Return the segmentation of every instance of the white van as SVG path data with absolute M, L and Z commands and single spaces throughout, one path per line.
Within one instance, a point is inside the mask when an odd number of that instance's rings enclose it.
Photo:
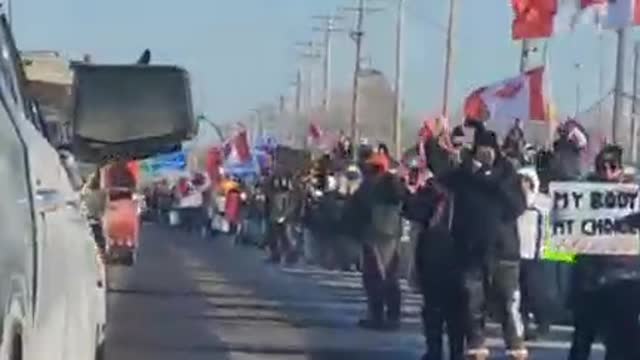
M 101 357 L 106 311 L 104 270 L 97 256 L 96 247 L 80 202 L 79 194 L 74 188 L 57 152 L 47 139 L 43 125 L 31 110 L 32 101 L 24 94 L 24 79 L 17 51 L 5 17 L 0 15 L 0 142 L 0 188 L 2 193 L 0 211 L 0 360 L 32 359 L 37 360 L 88 360 Z

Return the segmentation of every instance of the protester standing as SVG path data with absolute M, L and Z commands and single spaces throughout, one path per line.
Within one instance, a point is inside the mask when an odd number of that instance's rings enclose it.
M 589 358 L 591 347 L 597 336 L 602 336 L 606 345 L 606 360 L 625 360 L 640 359 L 640 325 L 638 321 L 640 314 L 640 256 L 634 255 L 578 255 L 574 266 L 571 287 L 570 302 L 574 320 L 574 331 L 569 360 L 585 360 Z M 622 164 L 623 149 L 617 146 L 608 145 L 596 157 L 596 172 L 589 180 L 594 181 L 619 183 L 633 181 L 624 175 Z M 622 221 L 628 226 L 640 228 L 640 216 L 635 214 Z
M 286 263 L 291 264 L 296 261 L 296 255 L 287 230 L 287 225 L 296 208 L 291 194 L 292 188 L 291 177 L 284 175 L 275 175 L 272 180 L 266 194 L 267 240 L 270 253 L 268 261 L 274 263 L 280 263 L 284 257 Z
M 362 254 L 363 258 L 362 269 L 363 283 L 367 297 L 368 309 L 367 317 L 359 322 L 360 327 L 375 329 L 396 329 L 400 326 L 401 316 L 401 292 L 399 280 L 399 247 L 401 219 L 400 214 L 405 191 L 399 178 L 389 172 L 389 158 L 382 154 L 374 153 L 365 163 L 365 179 L 352 198 L 350 207 L 345 215 L 354 226 L 359 228 L 359 235 L 363 243 Z
M 511 164 L 502 157 L 496 134 L 490 131 L 483 131 L 476 134 L 473 158 L 462 164 L 460 168 L 441 177 L 441 181 L 453 195 L 453 204 L 454 208 L 451 231 L 455 242 L 456 255 L 461 266 L 465 306 L 464 310 L 467 345 L 467 355 L 476 359 L 485 359 L 490 354 L 485 342 L 486 305 L 488 297 L 495 298 L 503 326 L 503 334 L 509 357 L 516 359 L 526 359 L 528 354 L 524 344 L 524 331 L 522 318 L 519 310 L 520 298 L 519 280 L 520 264 L 520 246 L 517 230 L 517 220 L 526 208 L 525 199 L 519 179 Z
M 552 268 L 553 264 L 541 259 L 546 232 L 546 220 L 551 207 L 551 200 L 547 195 L 539 193 L 540 181 L 535 168 L 521 168 L 517 173 L 521 176 L 522 186 L 525 194 L 527 209 L 518 219 L 518 233 L 521 245 L 521 259 L 520 284 L 522 292 L 522 301 L 521 310 L 525 326 L 525 333 L 528 340 L 536 337 L 546 335 L 549 331 L 553 315 L 551 293 L 545 280 L 553 277 L 555 273 Z M 534 332 L 530 319 L 532 313 L 536 319 L 537 327 Z
M 464 339 L 463 318 L 461 311 L 464 307 L 460 268 L 457 261 L 453 238 L 450 232 L 451 217 L 453 213 L 452 200 L 448 193 L 434 178 L 430 178 L 416 192 L 409 196 L 405 204 L 404 216 L 412 221 L 421 225 L 421 230 L 418 236 L 415 259 L 418 287 L 423 297 L 422 319 L 425 338 L 428 352 L 424 355 L 423 360 L 442 360 L 444 355 L 443 340 L 446 328 L 449 341 L 449 352 L 451 360 L 458 360 L 463 358 L 464 352 Z

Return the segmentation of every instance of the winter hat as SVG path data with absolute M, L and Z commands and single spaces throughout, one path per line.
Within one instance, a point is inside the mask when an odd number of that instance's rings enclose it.
M 465 135 L 463 128 L 461 125 L 457 125 L 459 126 L 454 127 L 453 131 L 452 129 L 451 137 L 454 138 L 460 137 L 464 137 Z
M 619 146 L 610 144 L 605 146 L 597 155 L 595 161 L 596 167 L 600 167 L 606 163 L 611 163 L 622 164 L 623 149 Z
M 500 148 L 497 137 L 496 133 L 492 131 L 487 130 L 481 131 L 476 133 L 474 145 L 474 154 L 479 146 L 487 146 L 493 148 L 498 155 Z
M 371 155 L 367 161 L 367 164 L 380 168 L 382 172 L 386 172 L 389 170 L 390 166 L 388 157 L 382 154 L 378 153 L 375 153 Z

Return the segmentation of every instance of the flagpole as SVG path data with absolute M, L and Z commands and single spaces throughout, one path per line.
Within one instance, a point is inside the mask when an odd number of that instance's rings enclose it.
M 603 49 L 604 41 L 603 31 L 601 29 L 599 33 L 598 54 L 599 52 L 598 60 L 599 64 L 598 85 L 599 90 L 598 91 L 598 102 L 599 100 L 598 109 L 598 121 L 603 122 L 603 108 L 604 86 L 604 53 Z
M 448 103 L 450 84 L 450 80 L 452 69 L 453 45 L 453 33 L 454 23 L 455 17 L 456 5 L 457 0 L 449 0 L 449 12 L 447 34 L 446 40 L 445 67 L 445 73 L 443 87 L 443 94 L 442 115 L 447 117 L 448 109 Z
M 627 43 L 626 43 L 627 29 L 623 28 L 617 30 L 618 38 L 616 64 L 615 84 L 614 91 L 614 98 L 612 122 L 612 142 L 615 144 L 620 144 L 619 134 L 618 132 L 621 121 L 623 106 L 622 104 L 625 80 L 625 59 Z
M 638 86 L 640 66 L 640 42 L 635 42 L 634 49 L 634 62 L 633 89 L 632 110 L 631 115 L 631 127 L 630 131 L 631 139 L 631 151 L 630 158 L 633 165 L 636 165 L 638 158 L 638 141 L 637 137 L 638 133 L 638 126 L 637 122 L 638 112 L 638 103 L 637 99 L 638 93 Z
M 520 58 L 519 71 L 520 73 L 524 73 L 526 70 L 529 44 L 529 40 L 523 38 L 522 43 L 521 54 Z

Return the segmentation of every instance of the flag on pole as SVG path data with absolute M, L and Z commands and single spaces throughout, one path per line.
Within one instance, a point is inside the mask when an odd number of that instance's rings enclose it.
M 512 0 L 512 6 L 514 13 L 514 18 L 512 26 L 512 35 L 514 39 L 535 38 L 542 38 L 551 36 L 554 32 L 554 18 L 558 10 L 558 0 Z
M 229 161 L 236 163 L 243 163 L 247 162 L 251 160 L 251 153 L 249 145 L 248 137 L 246 128 L 243 126 L 241 124 L 239 128 L 235 133 L 223 146 L 225 158 Z
M 538 67 L 512 78 L 506 79 L 488 86 L 478 88 L 469 95 L 465 101 L 465 117 L 483 122 L 489 119 L 502 120 L 511 120 L 515 119 L 547 121 L 549 117 L 546 108 L 546 103 L 544 80 L 545 67 Z
M 560 33 L 572 31 L 579 24 L 602 26 L 607 28 L 622 27 L 614 23 L 624 23 L 623 19 L 628 18 L 633 12 L 637 8 L 634 4 L 640 2 L 640 0 L 511 0 L 514 16 L 512 27 L 512 38 L 516 40 L 523 39 L 547 38 Z M 624 26 L 631 25 L 630 21 Z

